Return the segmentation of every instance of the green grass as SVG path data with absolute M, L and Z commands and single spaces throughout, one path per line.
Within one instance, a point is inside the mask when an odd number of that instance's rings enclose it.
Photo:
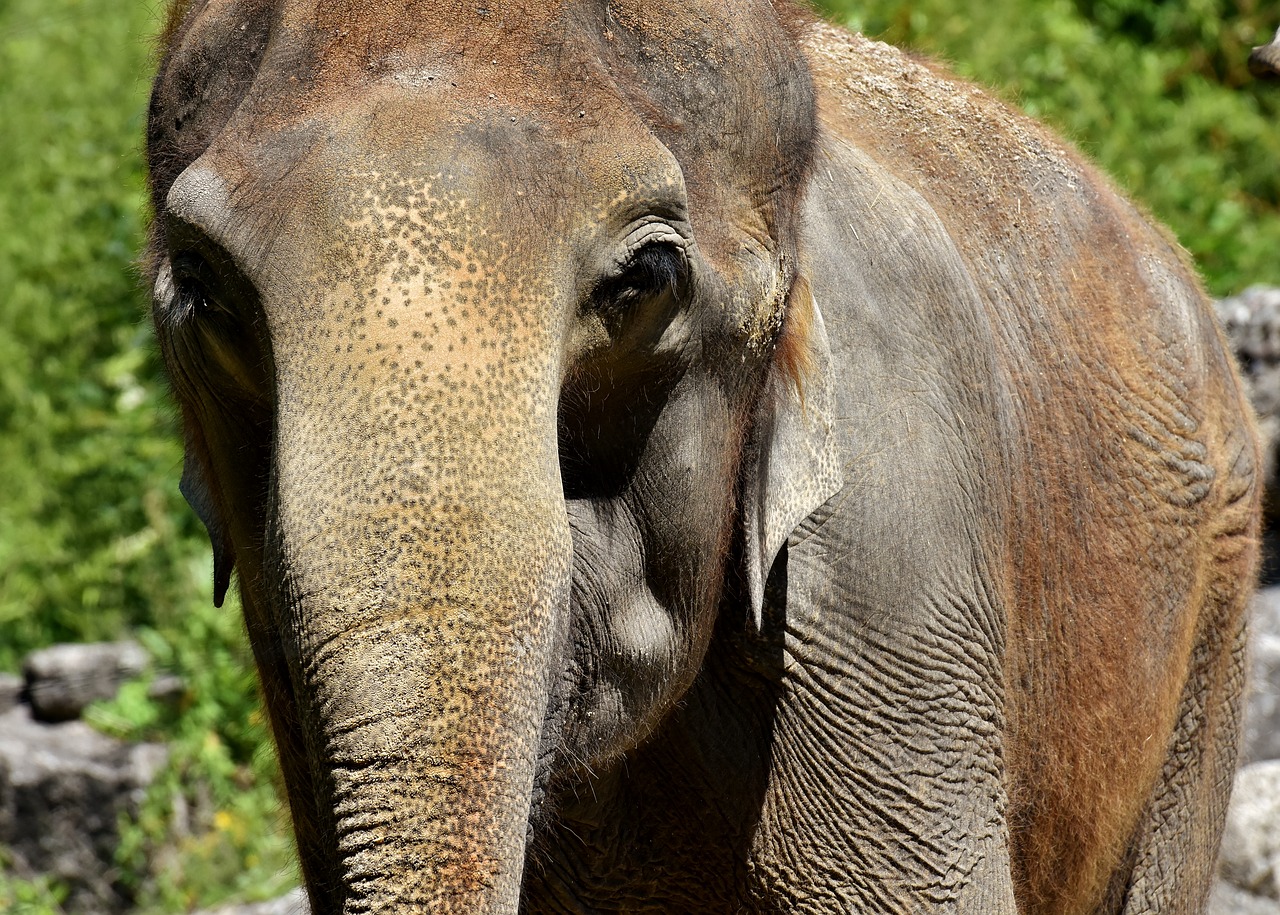
M 26 650 L 57 641 L 140 637 L 163 668 L 183 675 L 188 689 L 176 710 L 150 701 L 140 683 L 89 715 L 99 727 L 128 738 L 170 740 L 174 757 L 133 823 L 125 824 L 121 863 L 149 911 L 176 911 L 280 892 L 294 879 L 294 866 L 274 784 L 275 771 L 236 604 L 212 608 L 208 549 L 201 529 L 176 492 L 181 456 L 133 262 L 145 229 L 144 178 L 140 149 L 158 6 L 133 0 L 0 0 L 0 669 L 14 669 Z M 1177 4 L 1127 0 L 1014 0 L 1000 4 L 959 4 L 951 0 L 829 0 L 833 17 L 872 34 L 950 60 L 958 70 L 1056 125 L 1176 231 L 1200 262 L 1211 290 L 1222 295 L 1261 281 L 1280 285 L 1280 90 L 1251 82 L 1244 71 L 1245 54 L 1280 22 L 1280 7 L 1237 0 L 1186 0 Z M 58 887 L 0 878 L 0 910 L 56 911 Z
M 61 905 L 67 894 L 66 888 L 46 876 L 31 880 L 16 878 L 9 873 L 9 863 L 5 854 L 0 849 L 0 911 L 12 915 L 59 915 L 62 911 Z
M 0 620 L 7 637 L 0 643 L 0 665 L 10 667 L 23 651 L 50 640 L 108 638 L 128 626 L 152 621 L 158 606 L 175 606 L 192 592 L 192 552 L 178 547 L 193 539 L 196 532 L 172 488 L 172 473 L 180 458 L 132 264 L 142 238 L 144 174 L 140 154 L 153 17 L 145 4 L 3 0 L 0 4 L 0 117 L 6 139 L 0 145 L 0 395 Z

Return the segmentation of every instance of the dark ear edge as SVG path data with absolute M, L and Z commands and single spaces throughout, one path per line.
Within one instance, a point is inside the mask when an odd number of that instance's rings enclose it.
M 187 431 L 183 471 L 179 488 L 182 495 L 205 526 L 211 542 L 214 566 L 213 589 L 214 606 L 221 608 L 224 602 L 235 563 L 217 495 L 210 483 L 210 477 L 205 466 L 203 435 L 189 418 L 185 424 Z
M 766 393 L 766 408 L 758 418 L 743 475 L 741 519 L 745 529 L 744 545 L 750 609 L 758 631 L 762 624 L 765 583 L 774 562 L 790 534 L 810 515 L 844 487 L 842 469 L 833 428 L 834 398 L 831 351 L 824 324 L 807 282 L 798 277 L 792 289 L 788 319 L 798 323 L 783 333 Z

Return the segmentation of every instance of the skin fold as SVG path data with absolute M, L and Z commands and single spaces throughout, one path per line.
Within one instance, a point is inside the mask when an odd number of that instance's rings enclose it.
M 626 913 L 1197 913 L 1207 895 L 1237 749 L 1246 603 L 1257 564 L 1257 436 L 1207 300 L 1182 252 L 1087 164 L 1040 127 L 938 69 L 770 2 L 357 3 L 352 0 L 191 0 L 172 9 L 146 137 L 155 217 L 148 255 L 156 324 L 187 438 L 182 490 L 211 533 L 218 602 L 235 571 L 287 788 L 313 912 Z

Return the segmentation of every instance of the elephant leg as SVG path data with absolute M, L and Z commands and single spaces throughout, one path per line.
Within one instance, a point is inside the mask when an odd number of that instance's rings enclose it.
M 1102 911 L 1133 914 L 1197 915 L 1203 911 L 1217 859 L 1217 850 L 1236 764 L 1246 656 L 1245 627 L 1247 592 L 1236 583 L 1237 590 L 1216 603 L 1215 612 L 1204 613 L 1180 701 L 1178 717 L 1161 775 L 1147 804 L 1132 845 L 1133 865 L 1126 882 L 1113 887 L 1112 904 Z

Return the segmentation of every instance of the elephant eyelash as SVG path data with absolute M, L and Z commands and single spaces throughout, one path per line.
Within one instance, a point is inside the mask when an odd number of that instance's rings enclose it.
M 178 322 L 185 322 L 195 319 L 207 309 L 208 297 L 202 285 L 188 281 L 175 283 L 174 306 L 175 316 Z
M 245 395 L 254 401 L 267 389 L 266 372 L 250 321 L 238 306 L 240 301 L 234 294 L 224 298 L 211 292 L 217 277 L 211 266 L 200 255 L 175 257 L 170 263 L 166 294 L 169 303 L 165 323 L 172 344 L 187 355 L 183 361 L 187 384 L 192 390 L 209 393 L 226 401 L 243 405 Z
M 211 269 L 201 258 L 184 258 L 174 262 L 172 270 L 173 317 L 176 324 L 209 319 L 228 321 L 235 321 L 235 313 L 210 291 L 206 277 L 211 274 Z
M 606 279 L 596 289 L 597 300 L 607 304 L 626 304 L 630 301 L 656 296 L 666 293 L 677 294 L 685 281 L 687 273 L 687 261 L 683 249 L 672 243 L 663 241 L 645 244 L 635 250 L 615 275 Z

